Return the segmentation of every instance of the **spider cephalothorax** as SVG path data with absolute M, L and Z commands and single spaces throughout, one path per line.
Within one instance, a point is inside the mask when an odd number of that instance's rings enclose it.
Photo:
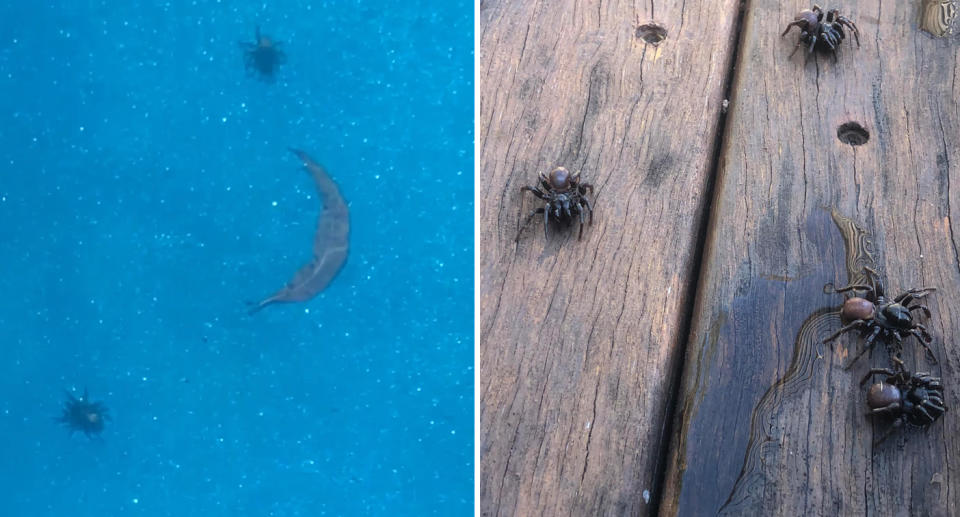
M 589 224 L 592 224 L 593 212 L 592 207 L 586 196 L 588 191 L 592 194 L 593 186 L 586 183 L 580 183 L 580 173 L 572 174 L 563 167 L 557 167 L 547 175 L 539 173 L 539 185 L 542 189 L 531 186 L 521 187 L 521 192 L 529 191 L 546 202 L 545 206 L 537 209 L 530 213 L 518 231 L 516 239 L 518 241 L 523 230 L 534 215 L 542 213 L 544 217 L 544 230 L 546 235 L 547 227 L 551 218 L 568 224 L 578 217 L 580 225 L 578 239 L 582 238 L 583 226 L 585 214 L 589 212 Z
M 840 15 L 838 9 L 831 9 L 825 13 L 818 5 L 814 5 L 811 10 L 805 9 L 796 15 L 794 21 L 789 24 L 781 35 L 781 37 L 785 36 L 793 26 L 797 26 L 801 31 L 797 45 L 790 55 L 791 56 L 803 45 L 809 45 L 808 54 L 816 50 L 823 52 L 832 52 L 836 61 L 836 49 L 845 37 L 844 26 L 851 30 L 859 48 L 859 32 L 855 24 L 844 16 Z
M 890 300 L 885 298 L 882 283 L 878 273 L 870 268 L 865 268 L 866 276 L 871 285 L 855 284 L 836 289 L 838 293 L 854 291 L 865 291 L 865 297 L 854 296 L 847 299 L 840 310 L 840 314 L 845 326 L 824 340 L 824 344 L 849 331 L 859 329 L 866 335 L 863 351 L 849 364 L 847 368 L 872 346 L 877 338 L 883 339 L 890 348 L 894 358 L 899 359 L 904 338 L 911 336 L 915 336 L 933 360 L 937 361 L 928 345 L 933 340 L 924 325 L 914 322 L 912 311 L 921 310 L 928 318 L 930 314 L 929 308 L 916 301 L 936 291 L 932 288 L 911 289 Z
M 861 381 L 861 386 L 876 374 L 883 374 L 887 377 L 870 387 L 867 395 L 868 415 L 886 417 L 894 420 L 894 426 L 898 426 L 905 422 L 913 426 L 922 427 L 930 425 L 946 412 L 947 408 L 944 404 L 944 394 L 941 379 L 924 372 L 912 374 L 897 363 L 897 371 L 889 369 L 871 369 Z M 877 441 L 883 441 L 892 429 Z
M 265 35 L 260 34 L 260 26 L 256 26 L 255 43 L 239 42 L 244 54 L 245 66 L 248 74 L 258 73 L 260 78 L 265 81 L 273 81 L 275 70 L 286 61 L 286 54 L 280 49 L 282 44 Z

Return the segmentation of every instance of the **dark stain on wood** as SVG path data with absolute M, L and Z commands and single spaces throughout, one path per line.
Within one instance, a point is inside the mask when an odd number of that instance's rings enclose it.
M 248 311 L 252 314 L 273 303 L 307 302 L 325 289 L 341 269 L 346 260 L 349 246 L 349 211 L 336 183 L 331 179 L 326 170 L 303 151 L 295 149 L 290 149 L 303 163 L 314 182 L 322 203 L 322 209 L 317 223 L 313 244 L 313 258 L 300 268 L 283 288 L 251 307 Z
M 838 306 L 818 308 L 802 324 L 796 336 L 793 354 L 785 374 L 772 385 L 763 395 L 753 411 L 750 420 L 750 435 L 745 454 L 743 466 L 731 492 L 718 513 L 722 515 L 741 515 L 748 509 L 761 501 L 764 475 L 762 465 L 778 461 L 772 456 L 779 450 L 777 438 L 771 435 L 766 423 L 774 420 L 774 413 L 780 409 L 785 399 L 802 394 L 807 388 L 815 369 L 824 357 L 822 340 L 842 325 Z M 842 235 L 846 250 L 847 282 L 843 285 L 866 282 L 864 267 L 876 268 L 872 253 L 872 245 L 867 231 L 855 221 L 842 215 L 835 208 L 830 211 L 832 219 Z M 832 284 L 827 284 L 822 291 L 829 295 L 832 291 Z
M 774 430 L 768 424 L 782 408 L 785 400 L 802 394 L 807 388 L 807 384 L 823 356 L 820 342 L 841 322 L 837 307 L 820 308 L 810 315 L 802 324 L 796 338 L 793 355 L 785 374 L 765 392 L 754 409 L 750 418 L 749 437 L 745 452 L 743 465 L 730 493 L 718 512 L 719 515 L 743 515 L 745 511 L 762 498 L 764 483 L 763 465 L 777 462 L 775 455 L 779 453 L 779 436 L 773 436 Z
M 672 155 L 664 153 L 656 157 L 649 166 L 644 177 L 643 185 L 653 188 L 658 187 L 668 175 L 678 173 L 673 169 L 674 161 Z

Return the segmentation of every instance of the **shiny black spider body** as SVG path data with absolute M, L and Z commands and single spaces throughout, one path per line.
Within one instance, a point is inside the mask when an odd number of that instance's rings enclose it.
M 62 415 L 57 420 L 69 429 L 71 433 L 78 431 L 82 432 L 89 437 L 101 433 L 104 428 L 105 421 L 110 419 L 107 407 L 101 402 L 89 402 L 88 391 L 84 389 L 83 396 L 78 399 L 71 392 L 66 393 L 68 398 L 64 405 Z
M 248 75 L 258 74 L 263 81 L 273 81 L 276 69 L 282 64 L 286 62 L 286 55 L 280 49 L 282 43 L 273 40 L 269 37 L 260 33 L 260 26 L 256 26 L 255 42 L 239 42 L 244 52 L 245 67 Z
M 894 420 L 894 428 L 904 422 L 917 427 L 925 427 L 933 423 L 947 411 L 944 401 L 944 394 L 941 379 L 924 372 L 912 374 L 899 365 L 896 371 L 889 369 L 871 369 L 861 381 L 861 386 L 876 374 L 886 375 L 885 379 L 869 388 L 867 402 L 869 409 L 868 416 L 885 417 Z M 892 428 L 877 441 L 882 441 Z
M 565 224 L 569 224 L 575 219 L 579 219 L 580 225 L 578 239 L 582 238 L 583 226 L 585 219 L 585 214 L 589 213 L 589 224 L 592 224 L 593 214 L 592 206 L 586 196 L 588 191 L 592 194 L 593 186 L 589 184 L 580 182 L 580 173 L 572 174 L 562 167 L 557 167 L 548 175 L 539 172 L 539 188 L 531 186 L 521 187 L 521 193 L 527 190 L 546 202 L 545 206 L 537 209 L 530 213 L 518 231 L 515 241 L 519 241 L 522 232 L 533 216 L 543 213 L 544 219 L 544 226 L 545 236 L 551 218 Z
M 844 27 L 848 28 L 853 34 L 859 48 L 859 32 L 855 24 L 844 16 L 840 15 L 838 9 L 831 9 L 825 13 L 817 4 L 810 10 L 804 10 L 796 15 L 794 21 L 789 24 L 781 35 L 781 37 L 785 36 L 793 26 L 797 26 L 801 32 L 797 45 L 790 55 L 791 56 L 802 46 L 808 46 L 808 55 L 815 50 L 822 52 L 832 52 L 836 61 L 836 49 L 845 37 Z
M 912 335 L 917 338 L 932 359 L 937 361 L 928 345 L 933 339 L 923 325 L 915 322 L 911 311 L 920 310 L 925 316 L 930 317 L 930 309 L 917 301 L 935 291 L 934 288 L 911 289 L 890 300 L 885 298 L 883 285 L 878 273 L 870 268 L 865 268 L 867 280 L 871 284 L 849 285 L 835 290 L 838 294 L 853 291 L 865 291 L 865 297 L 854 296 L 847 299 L 842 306 L 840 314 L 845 326 L 824 340 L 824 344 L 849 331 L 859 329 L 866 337 L 863 350 L 846 368 L 850 367 L 862 354 L 871 348 L 878 337 L 886 342 L 896 360 L 900 359 L 903 339 Z

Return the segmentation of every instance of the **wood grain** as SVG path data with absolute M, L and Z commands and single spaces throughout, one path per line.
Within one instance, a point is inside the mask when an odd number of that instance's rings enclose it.
M 960 39 L 933 37 L 918 28 L 920 3 L 867 0 L 839 6 L 861 27 L 861 49 L 847 39 L 837 62 L 826 56 L 805 62 L 801 51 L 789 60 L 796 36 L 780 39 L 780 31 L 806 3 L 752 0 L 748 6 L 702 266 L 661 510 L 664 515 L 949 515 L 960 507 L 960 350 L 956 344 L 960 320 L 960 252 L 952 223 L 960 208 L 960 85 Z M 835 311 L 843 297 L 823 292 L 824 283 L 844 284 L 849 274 L 843 236 L 829 213 L 832 207 L 872 234 L 877 265 L 886 273 L 888 293 L 928 285 L 940 289 L 928 302 L 934 314 L 928 323 L 940 364 L 929 365 L 918 347 L 908 345 L 905 355 L 909 368 L 931 370 L 945 379 L 947 414 L 927 430 L 903 429 L 875 447 L 872 440 L 882 431 L 865 416 L 865 390 L 857 383 L 870 366 L 888 366 L 882 346 L 846 371 L 841 367 L 863 341 L 852 334 L 821 350 L 809 345 L 840 328 Z M 871 134 L 866 144 L 854 147 L 838 141 L 837 128 L 850 120 L 862 124 Z
M 665 459 L 667 413 L 687 332 L 698 243 L 701 234 L 726 79 L 732 56 L 738 1 L 628 2 L 551 1 L 480 2 L 478 68 L 479 98 L 479 258 L 480 506 L 482 515 L 646 515 L 656 501 L 658 468 Z M 559 165 L 582 173 L 583 181 L 596 185 L 595 220 L 578 243 L 575 231 L 551 231 L 546 241 L 538 219 L 514 242 L 521 218 L 538 206 L 531 196 L 522 199 L 519 187 L 536 183 L 537 173 Z M 657 23 L 667 30 L 667 38 L 655 47 L 637 36 L 637 20 Z

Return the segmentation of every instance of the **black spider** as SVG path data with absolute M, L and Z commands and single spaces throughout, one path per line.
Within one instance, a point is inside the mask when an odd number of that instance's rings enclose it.
M 593 186 L 586 183 L 580 183 L 580 173 L 572 174 L 562 167 L 556 167 L 548 176 L 539 172 L 540 185 L 544 190 L 531 186 L 521 187 L 521 192 L 529 191 L 539 198 L 546 201 L 546 205 L 531 212 L 519 229 L 515 240 L 519 241 L 520 235 L 533 216 L 540 213 L 544 213 L 544 230 L 546 235 L 548 224 L 551 217 L 559 222 L 569 224 L 575 217 L 579 218 L 580 226 L 578 240 L 582 237 L 584 218 L 585 213 L 590 212 L 589 224 L 592 224 L 593 214 L 592 206 L 586 197 L 587 191 L 593 193 Z
M 868 334 L 862 351 L 845 367 L 848 368 L 873 345 L 878 336 L 886 342 L 894 358 L 898 361 L 902 348 L 903 338 L 914 335 L 935 363 L 936 359 L 928 345 L 933 339 L 923 325 L 914 322 L 911 311 L 921 310 L 925 316 L 930 317 L 930 309 L 919 303 L 913 303 L 935 291 L 935 288 L 910 289 L 890 301 L 885 298 L 882 282 L 877 271 L 865 266 L 866 276 L 871 285 L 850 285 L 836 289 L 837 294 L 852 291 L 866 291 L 866 298 L 854 296 L 847 299 L 840 310 L 840 314 L 845 326 L 822 342 L 826 343 L 832 341 L 844 333 L 856 329 L 861 329 L 864 334 Z
M 244 51 L 245 68 L 249 76 L 258 73 L 260 78 L 265 81 L 272 81 L 277 67 L 286 62 L 286 55 L 280 49 L 283 43 L 272 40 L 269 36 L 261 34 L 259 25 L 255 33 L 255 43 L 240 42 L 240 46 Z
M 781 35 L 781 37 L 785 36 L 793 26 L 797 26 L 801 31 L 797 45 L 790 57 L 803 45 L 809 45 L 808 55 L 816 49 L 822 52 L 832 52 L 836 62 L 837 58 L 836 49 L 845 37 L 843 26 L 845 26 L 851 30 L 859 48 L 859 32 L 855 24 L 844 16 L 840 15 L 838 9 L 832 9 L 825 14 L 818 5 L 814 5 L 811 11 L 806 9 L 796 15 L 793 22 L 789 24 Z
M 66 392 L 68 399 L 65 403 L 61 417 L 56 420 L 62 423 L 72 432 L 80 431 L 89 437 L 102 432 L 106 420 L 110 420 L 107 407 L 101 402 L 90 402 L 86 388 L 85 388 L 82 397 L 78 399 L 72 393 Z
M 934 422 L 947 411 L 944 402 L 944 394 L 941 379 L 924 372 L 911 374 L 898 364 L 897 370 L 873 368 L 862 379 L 860 386 L 864 385 L 875 374 L 885 374 L 886 378 L 870 387 L 867 396 L 867 402 L 869 409 L 868 416 L 881 416 L 893 419 L 895 428 L 904 422 L 917 427 L 926 427 Z M 892 428 L 876 442 L 882 441 L 892 430 Z

